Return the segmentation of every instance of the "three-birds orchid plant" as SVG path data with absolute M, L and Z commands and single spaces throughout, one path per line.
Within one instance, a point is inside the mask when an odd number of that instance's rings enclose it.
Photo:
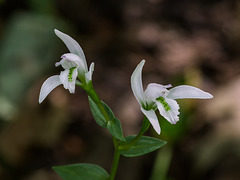
M 58 66 L 62 66 L 64 70 L 59 74 L 49 77 L 43 84 L 40 91 L 39 100 L 40 104 L 52 90 L 61 84 L 71 93 L 75 93 L 75 85 L 77 85 L 84 89 L 88 95 L 90 108 L 94 118 L 97 124 L 104 128 L 107 128 L 112 135 L 114 148 L 114 154 L 113 161 L 110 173 L 96 165 L 83 163 L 63 166 L 57 166 L 52 168 L 65 180 L 73 180 L 77 179 L 82 180 L 88 180 L 92 179 L 97 180 L 114 180 L 117 171 L 120 155 L 128 157 L 133 157 L 146 154 L 158 149 L 167 143 L 159 139 L 143 135 L 148 129 L 151 123 L 156 132 L 160 135 L 161 131 L 157 116 L 155 112 L 158 109 L 161 115 L 172 124 L 175 124 L 179 119 L 179 106 L 175 99 L 193 98 L 202 99 L 208 99 L 213 97 L 212 95 L 197 88 L 192 86 L 182 85 L 168 90 L 172 85 L 162 85 L 154 83 L 150 83 L 144 92 L 142 82 L 142 71 L 145 61 L 145 60 L 140 62 L 134 71 L 131 77 L 131 85 L 133 93 L 140 105 L 142 113 L 145 115 L 143 123 L 139 133 L 135 136 L 130 136 L 124 137 L 120 122 L 114 115 L 112 111 L 99 97 L 95 91 L 92 84 L 92 76 L 94 69 L 94 63 L 92 62 L 89 69 L 88 68 L 85 56 L 83 51 L 79 44 L 72 38 L 70 36 L 55 29 L 55 33 L 65 44 L 70 52 L 62 55 L 61 60 L 54 65 Z

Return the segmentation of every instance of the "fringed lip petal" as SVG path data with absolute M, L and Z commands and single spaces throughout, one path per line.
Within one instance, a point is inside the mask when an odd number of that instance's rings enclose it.
M 59 75 L 55 75 L 50 77 L 43 83 L 43 84 L 40 91 L 39 99 L 39 103 L 41 103 L 47 96 L 51 91 L 61 84 L 62 84 L 60 80 Z
M 179 112 L 179 108 L 180 108 L 178 104 L 175 100 L 171 99 L 167 99 L 167 97 L 165 100 L 170 107 L 170 110 L 167 111 L 164 107 L 165 106 L 161 103 L 157 101 L 156 100 L 157 107 L 158 109 L 160 114 L 168 121 L 172 124 L 176 124 L 179 119 L 178 115 L 180 114 Z
M 70 93 L 75 93 L 75 89 L 76 79 L 78 74 L 77 69 L 74 69 L 72 75 L 72 81 L 67 82 L 69 83 L 69 88 L 68 88 Z
M 78 55 L 83 61 L 85 69 L 87 69 L 87 64 L 85 56 L 83 51 L 79 44 L 74 39 L 68 35 L 56 29 L 54 31 L 57 36 L 63 41 L 71 53 Z
M 74 93 L 75 91 L 75 84 L 77 76 L 78 72 L 77 74 L 77 69 L 75 69 L 73 70 L 71 75 L 70 76 L 70 71 L 71 70 L 67 69 L 61 72 L 59 77 L 60 79 L 61 84 L 63 84 L 64 88 L 69 90 L 70 93 Z
M 141 110 L 143 113 L 147 118 L 150 122 L 156 132 L 159 134 L 161 133 L 161 130 L 158 119 L 154 110 L 150 109 L 152 110 L 146 110 L 141 107 Z
M 181 86 L 177 86 L 169 90 L 169 94 L 167 96 L 168 98 L 175 99 L 192 99 L 190 98 L 199 99 L 209 99 L 214 97 L 209 93 L 204 91 L 203 91 L 200 89 L 192 86 L 186 85 L 179 85 Z
M 144 102 L 144 95 L 142 81 L 142 70 L 145 63 L 145 60 L 142 60 L 138 65 L 134 71 L 131 76 L 131 86 L 133 93 L 140 105 L 142 105 Z

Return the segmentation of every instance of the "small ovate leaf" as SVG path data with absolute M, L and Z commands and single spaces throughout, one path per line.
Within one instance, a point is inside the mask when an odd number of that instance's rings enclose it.
M 109 118 L 110 118 L 111 122 L 114 118 L 115 120 L 115 115 L 114 114 L 108 105 L 106 104 L 102 101 L 101 101 L 104 108 L 107 113 Z
M 107 122 L 101 111 L 97 105 L 91 98 L 92 97 L 88 96 L 90 108 L 94 118 L 97 124 L 99 124 L 101 127 L 106 128 L 107 126 Z
M 53 167 L 54 171 L 64 180 L 107 180 L 109 177 L 108 173 L 102 168 L 99 166 L 92 164 L 73 164 L 71 165 L 57 166 Z
M 110 121 L 107 122 L 107 127 L 109 131 L 112 135 L 113 137 L 117 138 L 117 139 L 122 141 L 126 141 L 123 135 L 123 133 L 120 121 L 116 118 L 114 114 L 108 105 L 106 105 L 103 101 L 102 103 L 107 113 L 109 118 L 110 118 Z
M 149 153 L 158 149 L 164 145 L 166 144 L 166 142 L 156 138 L 146 136 L 142 136 L 136 143 L 131 146 L 128 146 L 128 142 L 130 145 L 130 142 L 137 136 L 128 136 L 124 139 L 126 139 L 126 142 L 121 144 L 120 147 L 120 154 L 127 157 L 134 157 L 142 155 Z
M 115 118 L 110 121 L 108 121 L 107 126 L 108 130 L 109 130 L 113 137 L 117 138 L 117 139 L 122 141 L 126 141 L 123 135 L 123 134 L 120 122 L 117 118 Z
M 89 97 L 89 102 L 91 110 L 92 113 L 95 120 L 101 127 L 108 128 L 108 129 L 112 135 L 113 136 L 119 140 L 124 141 L 125 141 L 125 137 L 124 139 L 123 134 L 120 121 L 115 117 L 113 112 L 112 111 L 109 106 L 102 101 L 101 100 L 102 105 L 106 112 L 108 117 L 108 120 L 106 119 L 102 113 L 102 111 L 100 110 L 98 105 L 92 100 L 90 96 Z

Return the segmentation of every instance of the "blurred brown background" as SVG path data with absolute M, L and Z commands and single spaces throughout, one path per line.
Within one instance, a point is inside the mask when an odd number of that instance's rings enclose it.
M 162 132 L 159 137 L 151 128 L 147 134 L 168 141 L 164 148 L 144 156 L 133 158 L 121 158 L 116 180 L 186 180 L 190 179 L 199 180 L 240 180 L 240 33 L 240 2 L 232 0 L 126 0 L 119 1 L 113 0 L 24 0 L 20 1 L 8 0 L 0 0 L 0 180 L 61 180 L 52 170 L 51 166 L 75 163 L 95 163 L 109 170 L 111 165 L 113 150 L 111 138 L 107 131 L 96 125 L 90 112 L 87 97 L 84 91 L 77 87 L 75 94 L 70 94 L 62 86 L 55 89 L 42 104 L 38 105 L 38 97 L 41 85 L 48 76 L 59 74 L 62 69 L 54 67 L 54 63 L 60 60 L 60 56 L 68 51 L 64 44 L 52 31 L 56 28 L 68 34 L 78 41 L 83 48 L 89 64 L 95 61 L 95 71 L 93 75 L 94 86 L 99 95 L 113 110 L 116 116 L 120 119 L 125 135 L 137 134 L 143 118 L 130 87 L 130 76 L 136 66 L 142 59 L 146 59 L 146 64 L 143 71 L 143 79 L 145 87 L 151 82 L 176 86 L 182 84 L 189 84 L 200 88 L 213 94 L 215 99 L 209 100 L 179 100 L 181 116 L 179 122 L 175 125 L 171 125 L 165 119 L 160 119 Z

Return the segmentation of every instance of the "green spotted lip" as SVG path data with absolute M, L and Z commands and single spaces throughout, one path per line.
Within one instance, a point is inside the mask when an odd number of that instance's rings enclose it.
M 164 108 L 166 111 L 170 111 L 171 109 L 171 108 L 164 98 L 160 96 L 160 98 L 159 96 L 156 100 L 160 102 L 164 107 Z
M 74 69 L 78 68 L 77 67 L 73 67 L 69 69 L 68 80 L 69 82 L 73 82 L 72 77 Z

